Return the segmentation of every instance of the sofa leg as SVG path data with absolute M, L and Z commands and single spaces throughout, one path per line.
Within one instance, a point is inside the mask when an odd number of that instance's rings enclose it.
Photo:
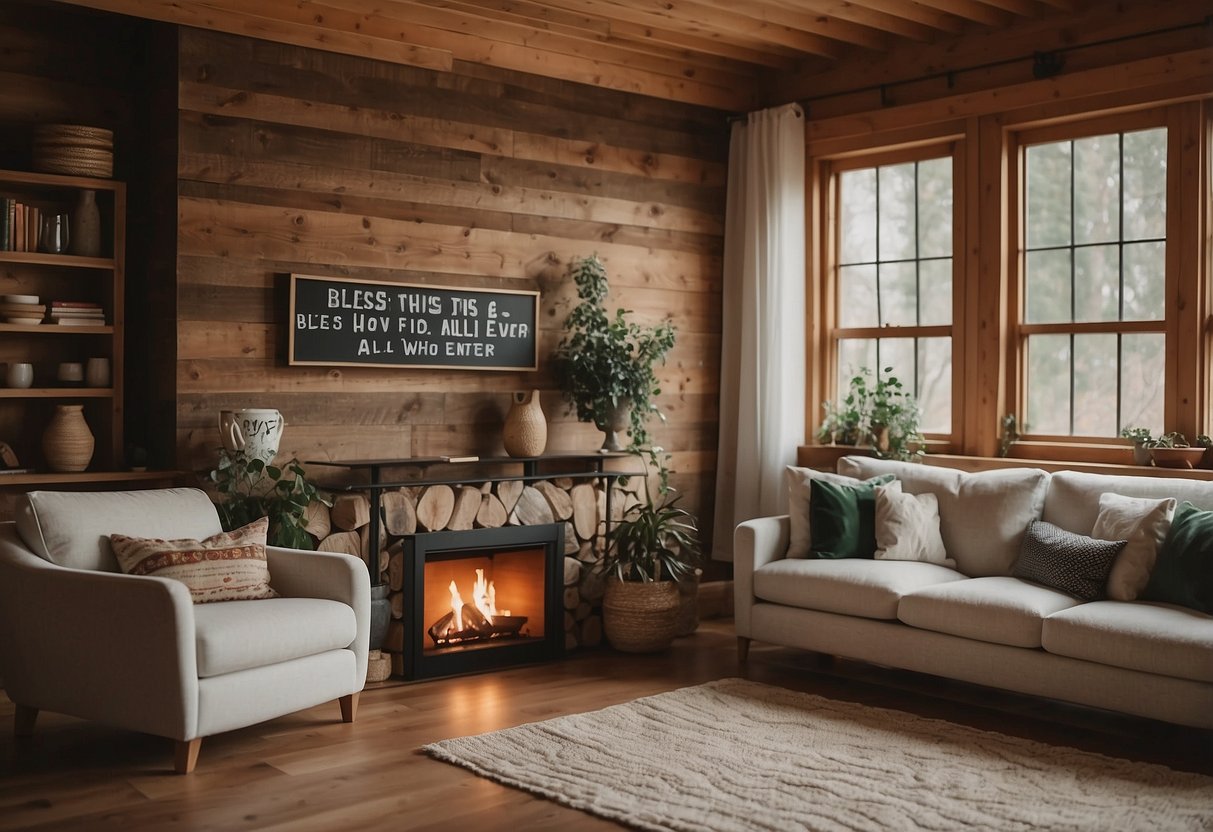
M 354 693 L 339 698 L 342 720 L 345 723 L 353 723 L 356 719 L 360 693 Z
M 751 641 L 750 637 L 738 637 L 737 640 L 738 660 L 742 663 L 746 662 L 748 658 L 748 653 Z
M 19 737 L 27 737 L 32 736 L 39 711 L 39 709 L 17 704 L 15 708 L 14 721 L 14 736 Z
M 177 774 L 189 774 L 194 770 L 199 754 L 202 737 L 186 741 L 176 741 L 175 746 L 174 767 Z

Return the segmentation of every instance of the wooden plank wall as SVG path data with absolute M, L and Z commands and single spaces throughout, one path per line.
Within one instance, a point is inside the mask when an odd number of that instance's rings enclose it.
M 215 420 L 220 409 L 257 406 L 281 409 L 287 421 L 283 452 L 307 459 L 502 453 L 501 430 L 512 391 L 539 388 L 550 425 L 549 451 L 596 449 L 602 435 L 567 412 L 550 371 L 549 357 L 576 296 L 566 271 L 570 259 L 598 252 L 612 276 L 610 304 L 626 306 L 644 324 L 674 318 L 678 343 L 660 374 L 668 424 L 653 423 L 654 439 L 672 453 L 677 483 L 709 529 L 717 434 L 721 261 L 728 126 L 722 112 L 460 62 L 448 73 L 184 28 L 179 41 L 176 430 L 179 465 L 199 470 L 213 463 L 218 442 Z M 541 290 L 540 369 L 533 373 L 285 366 L 284 357 L 285 275 L 294 272 L 473 287 Z

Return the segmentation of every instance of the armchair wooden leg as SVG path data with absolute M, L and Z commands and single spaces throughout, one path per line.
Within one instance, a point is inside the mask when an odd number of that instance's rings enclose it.
M 14 721 L 14 735 L 17 737 L 27 737 L 32 736 L 39 711 L 39 709 L 17 704 L 15 708 Z
M 750 637 L 738 637 L 737 640 L 738 660 L 742 663 L 746 662 L 748 658 L 748 653 L 751 641 Z
M 356 718 L 360 693 L 354 693 L 339 698 L 342 720 L 345 723 L 353 723 Z
M 189 774 L 194 770 L 199 754 L 202 737 L 186 741 L 175 741 L 175 752 L 174 767 L 177 774 Z

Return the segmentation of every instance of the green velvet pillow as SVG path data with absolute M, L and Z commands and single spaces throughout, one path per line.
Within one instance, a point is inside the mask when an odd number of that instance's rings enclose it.
M 828 559 L 861 558 L 873 558 L 876 549 L 875 526 L 875 488 L 896 479 L 893 475 L 886 475 L 857 485 L 840 485 L 814 479 L 810 483 L 811 494 L 810 505 L 811 558 Z
M 1175 604 L 1213 614 L 1213 511 L 1201 511 L 1185 500 L 1175 512 L 1170 530 L 1161 548 L 1147 587 L 1141 596 L 1142 600 L 1149 600 Z

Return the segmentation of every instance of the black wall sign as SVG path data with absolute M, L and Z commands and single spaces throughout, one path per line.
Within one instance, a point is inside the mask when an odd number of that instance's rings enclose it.
M 343 365 L 508 370 L 536 370 L 538 291 L 484 290 L 367 281 L 293 274 L 290 279 L 289 363 L 293 365 Z

